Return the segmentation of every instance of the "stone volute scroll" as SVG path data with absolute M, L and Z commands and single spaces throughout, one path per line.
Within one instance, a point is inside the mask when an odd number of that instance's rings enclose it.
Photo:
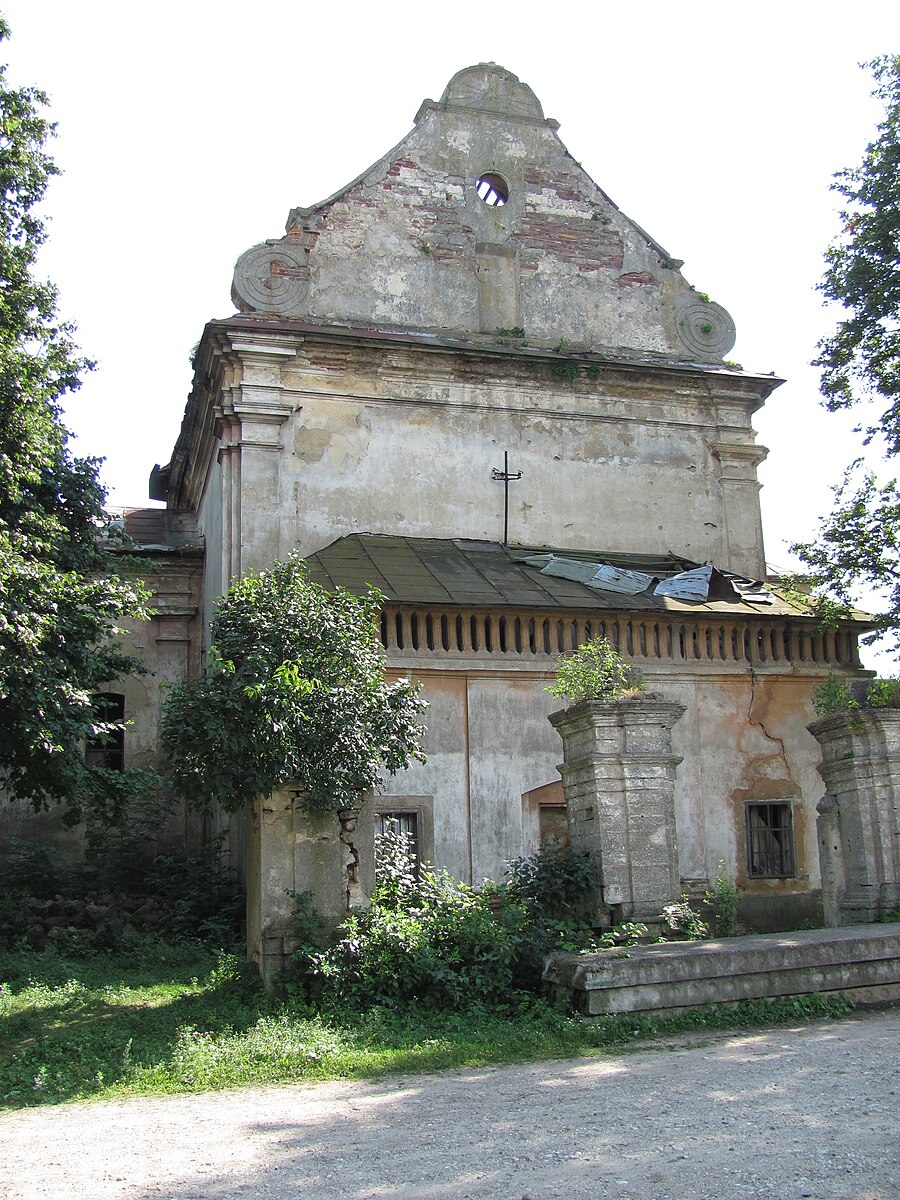
M 244 312 L 265 312 L 279 315 L 300 317 L 306 315 L 309 286 L 309 271 L 306 250 L 294 242 L 283 240 L 262 243 L 246 251 L 238 260 L 235 267 L 232 289 L 232 299 L 238 309 Z
M 700 357 L 720 359 L 733 348 L 736 338 L 736 328 L 730 315 L 719 303 L 689 303 L 678 312 L 676 325 L 679 338 L 688 351 Z

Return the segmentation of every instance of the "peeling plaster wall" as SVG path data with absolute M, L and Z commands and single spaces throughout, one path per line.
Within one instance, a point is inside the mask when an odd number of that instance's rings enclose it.
M 132 722 L 126 732 L 126 765 L 154 770 L 159 766 L 159 719 L 167 687 L 199 675 L 201 656 L 201 602 L 203 582 L 203 555 L 197 552 L 167 555 L 148 562 L 145 581 L 153 593 L 151 621 L 134 624 L 125 642 L 148 669 L 148 674 L 124 680 L 126 718 Z M 156 833 L 157 842 L 178 850 L 189 849 L 199 843 L 200 819 L 185 812 L 183 806 L 177 805 L 161 822 Z
M 676 773 L 676 815 L 680 873 L 686 884 L 713 879 L 721 861 L 747 894 L 745 903 L 762 922 L 787 922 L 813 914 L 820 884 L 814 809 L 822 793 L 819 747 L 805 727 L 812 713 L 811 696 L 821 677 L 768 673 L 751 678 L 744 673 L 708 672 L 688 666 L 678 675 L 648 672 L 649 689 L 686 706 L 686 712 L 673 728 L 673 753 L 684 758 Z M 481 670 L 414 672 L 431 707 L 426 715 L 428 760 L 387 781 L 386 797 L 419 794 L 434 796 L 436 860 L 467 881 L 502 877 L 505 862 L 517 854 L 533 852 L 533 831 L 523 823 L 525 793 L 558 780 L 563 745 L 546 718 L 561 705 L 544 690 L 550 676 L 528 670 L 493 671 L 484 665 Z M 797 868 L 797 878 L 781 880 L 747 879 L 743 805 L 746 800 L 792 801 Z
M 296 546 L 306 555 L 353 531 L 494 540 L 502 538 L 503 489 L 490 476 L 508 450 L 511 468 L 524 474 L 510 489 L 510 540 L 514 543 L 678 554 L 760 576 L 764 569 L 755 468 L 765 451 L 755 445 L 750 416 L 758 398 L 737 385 L 735 394 L 714 394 L 705 381 L 608 371 L 600 381 L 553 381 L 547 362 L 530 369 L 515 362 L 460 362 L 452 354 L 335 346 L 306 337 L 298 359 L 285 362 L 281 377 L 284 418 L 279 464 L 252 487 L 244 465 L 242 514 L 259 508 L 259 488 L 280 489 L 278 535 L 282 554 Z M 746 451 L 747 465 L 726 479 L 722 463 L 723 447 L 735 445 Z M 273 522 L 259 527 L 273 548 L 253 547 L 256 562 L 277 557 Z M 245 550 L 252 537 L 244 528 Z

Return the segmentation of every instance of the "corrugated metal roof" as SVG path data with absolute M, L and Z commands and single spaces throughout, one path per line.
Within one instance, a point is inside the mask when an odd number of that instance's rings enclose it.
M 799 608 L 773 593 L 771 604 L 748 603 L 734 590 L 729 597 L 715 592 L 706 601 L 686 601 L 674 596 L 655 596 L 649 591 L 635 595 L 624 595 L 557 576 L 543 575 L 539 566 L 528 566 L 526 557 L 549 553 L 565 559 L 606 564 L 626 570 L 643 572 L 657 581 L 694 569 L 700 564 L 672 555 L 640 555 L 541 547 L 504 547 L 498 543 L 355 534 L 331 544 L 307 559 L 310 578 L 326 586 L 340 586 L 359 594 L 371 586 L 379 589 L 389 601 L 406 604 L 578 610 L 715 612 L 762 617 L 803 615 Z

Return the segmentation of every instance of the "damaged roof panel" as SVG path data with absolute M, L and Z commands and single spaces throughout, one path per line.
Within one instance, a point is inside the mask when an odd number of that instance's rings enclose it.
M 564 558 L 551 553 L 526 557 L 525 561 L 529 566 L 537 567 L 542 574 L 576 581 L 596 589 L 618 594 L 637 595 L 647 590 L 654 580 L 654 576 L 595 561 Z
M 800 608 L 767 589 L 762 583 L 671 555 L 635 555 L 524 547 L 508 548 L 497 543 L 355 534 L 329 545 L 307 559 L 311 579 L 329 586 L 339 585 L 359 594 L 374 585 L 392 602 L 412 604 L 600 611 L 716 612 L 721 614 L 752 615 L 764 604 L 769 615 L 803 615 Z M 547 573 L 546 567 L 562 565 L 559 573 Z M 644 590 L 628 592 L 647 579 Z

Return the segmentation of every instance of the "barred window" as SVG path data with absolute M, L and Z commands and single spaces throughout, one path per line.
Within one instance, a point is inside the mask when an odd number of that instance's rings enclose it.
M 781 878 L 795 876 L 795 860 L 791 804 L 784 802 L 769 803 L 749 803 L 745 808 L 748 875 L 752 878 L 769 877 Z
M 419 840 L 419 830 L 418 813 L 414 811 L 378 811 L 375 815 L 375 835 L 382 835 L 399 833 L 405 835 L 408 843 L 410 855 L 415 864 L 418 871 L 421 860 Z

